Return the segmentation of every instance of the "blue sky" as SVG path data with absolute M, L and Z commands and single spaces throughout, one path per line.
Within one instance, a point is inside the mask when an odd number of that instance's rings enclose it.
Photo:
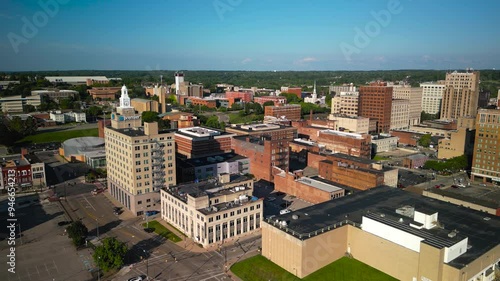
M 85 69 L 114 70 L 324 70 L 449 69 L 463 69 L 469 67 L 477 69 L 500 68 L 500 0 L 459 1 L 443 0 L 240 0 L 150 0 L 139 1 L 119 0 L 42 0 L 24 1 L 4 0 L 0 14 L 0 70 L 8 71 L 31 70 L 72 70 Z

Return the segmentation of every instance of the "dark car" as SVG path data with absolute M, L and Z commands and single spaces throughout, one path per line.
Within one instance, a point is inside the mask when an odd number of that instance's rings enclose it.
M 459 186 L 455 185 L 450 186 L 453 188 L 459 188 L 457 187 Z
M 152 216 L 159 213 L 159 211 L 147 211 L 145 212 L 146 216 Z
M 276 192 L 276 196 L 281 196 L 286 194 L 283 192 Z

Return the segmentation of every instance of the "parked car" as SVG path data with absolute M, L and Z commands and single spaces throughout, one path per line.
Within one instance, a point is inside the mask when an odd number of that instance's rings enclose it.
M 70 221 L 60 221 L 59 223 L 58 221 L 58 226 L 63 226 L 73 223 Z
M 127 280 L 130 281 L 143 281 L 143 277 L 139 276 L 135 277 L 133 277 Z
M 145 212 L 146 216 L 151 216 L 159 213 L 159 211 L 147 211 Z
M 459 186 L 455 185 L 450 186 L 453 188 L 459 188 L 457 187 Z
M 284 210 L 280 210 L 280 215 L 286 214 L 291 212 L 291 210 L 287 209 L 282 209 Z

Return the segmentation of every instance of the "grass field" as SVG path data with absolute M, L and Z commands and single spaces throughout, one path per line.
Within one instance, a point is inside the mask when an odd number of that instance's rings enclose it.
M 377 155 L 376 154 L 373 158 L 374 161 L 378 161 L 387 160 L 390 158 L 386 157 Z
M 275 280 L 296 281 L 300 280 L 307 281 L 323 281 L 321 280 L 349 281 L 353 280 L 360 281 L 396 281 L 398 280 L 378 270 L 356 260 L 344 257 L 326 266 L 302 279 L 296 277 L 278 266 L 262 256 L 258 255 L 235 264 L 231 267 L 231 271 L 244 281 L 260 281 Z
M 17 143 L 37 143 L 58 142 L 63 142 L 69 139 L 79 137 L 91 137 L 89 136 L 98 137 L 98 129 L 96 128 L 94 129 L 72 130 L 68 130 L 52 132 L 41 132 L 34 135 L 28 136 L 18 141 Z
M 154 232 L 163 237 L 173 242 L 179 242 L 183 240 L 177 236 L 177 235 L 170 231 L 165 227 L 161 224 L 155 220 L 151 221 L 147 222 L 149 223 L 143 223 L 143 227 L 148 227 L 155 230 L 154 231 Z

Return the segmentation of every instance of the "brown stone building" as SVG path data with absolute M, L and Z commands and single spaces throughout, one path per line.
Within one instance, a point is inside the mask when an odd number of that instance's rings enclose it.
M 274 184 L 275 190 L 283 192 L 311 203 L 316 204 L 342 197 L 348 193 L 343 186 L 317 177 L 310 178 L 302 176 L 302 172 L 300 170 L 293 173 L 283 171 L 274 176 Z
M 398 178 L 398 170 L 396 169 L 384 167 L 380 164 L 376 163 L 372 160 L 355 157 L 340 153 L 336 153 L 331 155 L 326 156 L 327 160 L 323 160 L 319 162 L 319 176 L 327 180 L 361 190 L 369 189 L 383 184 L 389 186 L 396 187 Z
M 179 129 L 184 128 L 195 127 L 200 125 L 199 119 L 192 113 L 182 112 L 170 112 L 162 114 L 162 119 L 165 120 L 170 120 L 170 127 L 173 129 Z
M 479 96 L 479 84 L 480 76 L 478 71 L 474 72 L 460 73 L 456 72 L 447 73 L 445 83 L 446 87 L 443 96 L 441 107 L 441 119 L 458 119 L 459 117 L 476 116 Z
M 183 128 L 178 130 L 175 134 L 176 152 L 188 158 L 194 158 L 214 155 L 231 152 L 231 138 L 235 135 L 211 129 L 200 127 L 191 127 L 189 128 Z
M 98 87 L 90 89 L 89 88 L 88 92 L 92 97 L 93 100 L 99 99 L 103 100 L 106 99 L 115 100 L 116 98 L 116 94 L 120 92 L 121 88 L 122 87 Z
M 247 157 L 250 161 L 250 173 L 254 175 L 257 179 L 262 179 L 273 183 L 273 175 L 272 171 L 274 166 L 288 172 L 289 164 L 289 152 L 288 141 L 284 139 L 278 140 L 274 140 L 269 136 L 238 136 L 233 138 L 232 143 L 232 148 L 235 153 Z
M 329 130 L 321 130 L 318 134 L 317 142 L 321 145 L 324 145 L 326 149 L 330 150 L 335 153 L 344 153 L 348 155 L 370 159 L 371 157 L 371 136 L 367 134 L 363 134 L 349 133 L 339 131 Z
M 500 184 L 500 159 L 498 158 L 500 154 L 500 147 L 497 143 L 500 139 L 500 110 L 494 109 L 480 109 L 477 116 L 476 121 L 475 143 L 474 145 L 471 176 L 472 180 L 481 180 L 484 182 L 492 182 L 498 185 Z
M 391 135 L 399 138 L 399 139 L 398 143 L 402 145 L 418 146 L 417 145 L 418 141 L 424 134 L 414 132 L 404 131 L 400 131 L 394 130 L 396 131 L 390 131 Z
M 393 88 L 389 87 L 376 85 L 370 86 L 361 86 L 359 89 L 359 116 L 366 117 L 377 121 L 377 133 L 387 133 L 390 129 Z
M 264 109 L 264 115 L 267 116 L 272 116 L 278 118 L 280 118 L 284 116 L 285 119 L 292 120 L 297 120 L 301 119 L 301 107 L 300 105 L 292 104 L 293 105 L 275 106 L 266 106 Z

